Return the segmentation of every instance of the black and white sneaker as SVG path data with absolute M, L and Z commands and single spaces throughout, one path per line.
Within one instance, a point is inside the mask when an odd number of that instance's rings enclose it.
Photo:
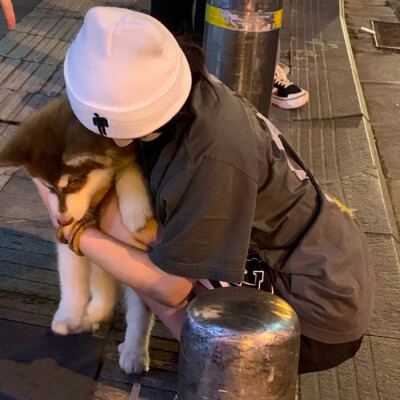
M 278 64 L 275 69 L 274 81 L 274 85 L 272 93 L 272 104 L 284 109 L 293 109 L 298 108 L 306 104 L 309 100 L 309 93 L 305 90 L 299 87 L 292 82 L 288 79 L 286 74 L 280 65 Z
M 282 69 L 286 75 L 289 75 L 290 71 L 290 67 L 287 65 L 281 62 L 278 63 L 278 64 Z

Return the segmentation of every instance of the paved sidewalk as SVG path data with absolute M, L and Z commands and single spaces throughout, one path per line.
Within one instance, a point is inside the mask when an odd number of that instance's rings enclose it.
M 287 111 L 272 107 L 270 116 L 313 172 L 323 187 L 349 207 L 355 209 L 369 241 L 377 277 L 376 299 L 373 319 L 367 336 L 357 356 L 339 367 L 322 373 L 305 375 L 301 379 L 301 400 L 397 400 L 400 396 L 400 297 L 399 240 L 398 229 L 400 172 L 399 157 L 400 142 L 398 132 L 400 95 L 399 54 L 375 50 L 371 37 L 359 31 L 360 26 L 368 26 L 371 15 L 395 19 L 394 11 L 382 0 L 347 0 L 345 6 L 351 46 L 341 18 L 342 5 L 335 0 L 285 0 L 283 27 L 281 34 L 282 61 L 291 66 L 291 79 L 310 91 L 310 104 L 298 110 Z M 4 340 L 0 347 L 0 377 L 12 370 L 21 377 L 18 383 L 0 379 L 0 399 L 87 399 L 93 391 L 93 400 L 127 399 L 132 382 L 140 382 L 143 386 L 141 398 L 155 400 L 172 400 L 177 386 L 177 344 L 161 324 L 157 324 L 152 337 L 152 369 L 141 377 L 127 376 L 118 368 L 116 347 L 123 339 L 123 321 L 120 312 L 112 325 L 96 336 L 82 335 L 55 342 L 48 329 L 59 295 L 53 240 L 54 233 L 46 213 L 28 176 L 22 171 L 0 170 L 0 236 L 0 327 Z M 62 64 L 67 48 L 81 25 L 84 13 L 93 5 L 113 5 L 148 10 L 149 1 L 57 0 L 44 0 L 20 19 L 15 31 L 0 37 L 0 149 L 15 131 L 17 123 L 52 99 L 64 92 Z M 45 379 L 53 371 L 65 380 Z M 54 397 L 53 389 L 58 387 L 68 388 Z M 35 378 L 28 378 L 39 368 L 43 373 Z M 70 349 L 80 349 L 73 357 Z
M 378 49 L 375 45 L 371 35 L 361 30 L 361 27 L 371 28 L 370 19 L 400 23 L 400 12 L 396 14 L 396 6 L 400 10 L 400 5 L 398 1 L 388 2 L 381 0 L 347 0 L 344 7 L 349 34 L 357 68 L 358 75 L 366 102 L 367 118 L 371 125 L 382 167 L 383 172 L 388 188 L 390 198 L 392 202 L 395 220 L 400 228 L 400 159 L 399 155 L 400 143 L 399 125 L 400 121 L 400 52 L 383 49 Z
M 302 399 L 318 400 L 349 399 L 371 399 L 392 400 L 399 398 L 400 390 L 400 322 L 398 305 L 400 300 L 399 237 L 394 211 L 398 212 L 399 196 L 395 191 L 397 187 L 400 145 L 398 132 L 399 104 L 399 54 L 387 51 L 378 51 L 374 48 L 372 36 L 360 33 L 361 26 L 369 26 L 369 18 L 395 20 L 393 11 L 386 5 L 369 4 L 375 0 L 347 0 L 345 9 L 351 38 L 351 44 L 344 25 L 344 3 L 309 1 L 291 1 L 290 33 L 286 41 L 287 61 L 293 67 L 292 80 L 309 89 L 311 101 L 308 107 L 284 115 L 278 110 L 272 113 L 281 129 L 311 168 L 322 185 L 351 208 L 357 209 L 356 216 L 361 222 L 367 235 L 376 271 L 376 298 L 373 317 L 368 333 L 356 358 L 332 370 L 316 374 L 309 374 L 301 378 Z M 355 48 L 355 60 L 350 46 Z M 376 149 L 375 139 L 381 152 Z
M 42 0 L 13 0 L 12 2 L 15 15 L 17 24 L 24 17 L 32 11 Z M 0 11 L 0 39 L 8 33 L 6 21 L 4 15 Z

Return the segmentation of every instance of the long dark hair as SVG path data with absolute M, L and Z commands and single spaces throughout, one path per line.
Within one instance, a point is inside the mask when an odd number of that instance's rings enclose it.
M 188 61 L 192 77 L 192 87 L 188 99 L 175 118 L 177 120 L 185 119 L 191 121 L 195 118 L 195 112 L 192 106 L 192 95 L 194 89 L 199 82 L 203 82 L 207 84 L 214 95 L 217 102 L 218 98 L 215 88 L 211 82 L 205 66 L 205 57 L 202 48 L 193 41 L 189 35 L 181 35 L 176 37 L 177 40 Z

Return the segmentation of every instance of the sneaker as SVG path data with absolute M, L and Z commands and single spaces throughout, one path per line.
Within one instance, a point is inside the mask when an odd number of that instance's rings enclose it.
M 290 67 L 287 65 L 281 62 L 278 63 L 278 64 L 282 69 L 286 75 L 289 75 L 290 71 Z
M 289 80 L 286 75 L 284 71 L 279 64 L 275 67 L 274 84 L 272 94 L 272 104 L 284 109 L 293 109 L 298 108 L 306 104 L 309 100 L 309 95 L 307 91 L 299 87 Z

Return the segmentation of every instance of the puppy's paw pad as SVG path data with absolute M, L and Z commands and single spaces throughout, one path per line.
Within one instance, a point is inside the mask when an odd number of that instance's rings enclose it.
M 148 221 L 153 217 L 153 213 L 152 208 L 149 201 L 147 197 L 143 197 L 142 199 L 138 198 L 135 199 L 131 202 L 129 202 L 129 208 L 124 204 L 120 205 L 122 219 L 124 226 L 131 232 L 135 232 L 145 227 Z
M 148 213 L 143 212 L 139 210 L 135 213 L 132 212 L 130 215 L 124 215 L 123 218 L 123 223 L 126 228 L 129 232 L 136 232 L 144 228 L 149 220 L 152 218 L 152 212 Z
M 84 327 L 82 325 L 80 320 L 76 320 L 75 318 L 62 318 L 60 319 L 55 317 L 52 322 L 51 327 L 52 331 L 57 334 L 62 335 L 64 335 L 76 333 L 80 333 L 84 331 Z
M 57 322 L 53 321 L 51 325 L 51 328 L 54 333 L 61 335 L 66 335 L 70 333 L 67 324 L 65 324 L 61 322 Z
M 90 321 L 86 318 L 85 318 L 82 325 L 85 332 L 91 332 L 93 333 L 97 331 L 100 327 L 100 322 L 98 321 Z
M 121 368 L 128 374 L 134 373 L 135 374 L 140 374 L 149 370 L 150 361 L 148 353 L 146 350 L 140 351 L 136 351 L 136 348 L 129 348 L 129 346 L 125 346 L 125 343 L 121 343 L 118 347 L 118 350 L 120 355 L 119 360 L 119 364 Z

